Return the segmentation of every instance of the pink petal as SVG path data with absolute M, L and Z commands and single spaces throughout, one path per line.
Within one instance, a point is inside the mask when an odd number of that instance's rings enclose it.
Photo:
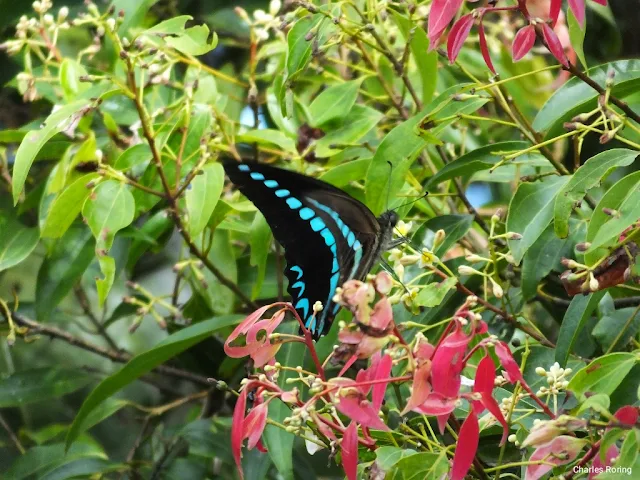
M 251 357 L 254 361 L 254 365 L 256 368 L 260 368 L 269 363 L 275 356 L 278 351 L 282 345 L 282 343 L 272 345 L 266 345 L 260 348 L 256 351 L 251 354 Z
M 535 27 L 532 25 L 527 25 L 519 30 L 515 36 L 512 46 L 512 57 L 515 62 L 521 60 L 531 49 L 535 43 L 536 36 Z
M 482 55 L 485 63 L 491 72 L 495 75 L 496 73 L 494 66 L 492 62 L 491 58 L 486 39 L 484 27 L 482 22 L 479 27 L 479 43 Z
M 501 439 L 500 446 L 504 444 L 508 437 L 509 427 L 496 400 L 489 394 L 489 393 L 485 392 L 481 394 L 483 399 L 481 401 L 484 406 L 496 419 L 503 427 L 503 434 Z
M 431 392 L 431 386 L 429 382 L 431 371 L 431 361 L 425 360 L 418 365 L 414 372 L 411 396 L 401 414 L 401 416 L 421 405 L 425 403 Z
M 568 60 L 564 52 L 564 50 L 558 37 L 551 27 L 548 24 L 544 23 L 542 25 L 542 33 L 549 50 L 553 55 L 564 67 L 569 67 Z
M 564 435 L 557 437 L 550 442 L 536 449 L 530 458 L 531 462 L 539 461 L 544 459 L 546 463 L 532 464 L 528 466 L 526 471 L 525 480 L 537 480 L 553 469 L 553 467 L 570 463 L 576 458 L 586 443 L 586 440 L 574 438 L 570 436 Z
M 255 447 L 259 441 L 267 423 L 268 403 L 262 403 L 252 409 L 244 420 L 243 425 L 243 437 L 248 439 L 248 449 L 251 449 Z
M 558 19 L 560 13 L 562 2 L 562 0 L 551 0 L 550 5 L 550 10 L 549 17 L 551 20 L 553 27 L 556 23 Z
M 460 429 L 458 440 L 453 460 L 450 480 L 463 480 L 473 463 L 479 442 L 479 430 L 478 419 L 472 410 Z
M 638 413 L 638 408 L 628 405 L 620 408 L 615 412 L 614 417 L 621 423 L 629 426 L 633 426 L 637 423 L 639 414 Z
M 457 399 L 453 398 L 446 398 L 437 393 L 432 393 L 420 406 L 414 409 L 417 412 L 428 415 L 447 416 L 455 409 Z
M 373 408 L 369 401 L 357 395 L 348 395 L 346 396 L 340 395 L 336 407 L 343 414 L 365 427 L 381 430 L 390 430 L 382 421 L 378 415 L 378 411 Z
M 241 358 L 250 354 L 256 349 L 256 346 L 247 344 L 246 346 L 236 347 L 230 345 L 237 337 L 247 333 L 251 328 L 264 314 L 273 305 L 268 305 L 258 309 L 249 315 L 238 325 L 227 339 L 224 345 L 224 350 L 227 355 L 233 358 Z
M 234 408 L 231 435 L 231 449 L 240 477 L 244 479 L 243 474 L 241 461 L 242 455 L 243 427 L 246 405 L 247 389 L 245 388 L 240 394 Z
M 507 375 L 505 378 L 512 384 L 518 381 L 525 383 L 522 373 L 519 366 L 515 361 L 507 345 L 503 342 L 497 342 L 495 345 L 495 352 L 499 359 L 502 366 L 506 371 Z
M 453 64 L 469 34 L 474 22 L 474 18 L 472 14 L 467 14 L 459 19 L 452 27 L 447 40 L 447 49 L 449 62 Z
M 357 476 L 358 456 L 358 440 L 357 425 L 353 420 L 345 430 L 341 443 L 342 457 L 342 465 L 348 480 L 356 480 Z
M 385 271 L 380 271 L 376 276 L 374 280 L 374 286 L 377 292 L 383 295 L 387 295 L 391 290 L 393 286 L 393 277 L 389 273 Z
M 568 0 L 568 4 L 576 19 L 582 27 L 584 27 L 585 15 L 585 0 Z
M 438 39 L 444 31 L 450 22 L 455 17 L 463 2 L 463 0 L 433 0 L 428 20 L 428 35 L 430 42 L 429 50 L 431 50 L 436 47 Z
M 493 391 L 496 374 L 496 370 L 493 361 L 489 355 L 486 355 L 478 364 L 474 381 L 473 392 L 486 394 L 490 398 Z M 479 401 L 474 401 L 472 405 L 476 414 L 480 414 L 484 410 L 485 406 L 483 402 Z
M 618 449 L 615 445 L 611 445 L 607 451 L 605 455 L 604 462 L 601 458 L 601 455 L 599 454 L 593 459 L 592 467 L 589 471 L 589 475 L 588 479 L 591 480 L 597 476 L 600 472 L 604 472 L 607 466 L 610 466 L 613 462 L 614 458 L 618 457 L 619 453 Z
M 393 360 L 390 356 L 385 354 L 381 359 L 377 366 L 373 380 L 389 380 L 393 364 Z M 372 398 L 372 406 L 375 411 L 380 411 L 384 398 L 388 382 L 375 384 L 373 387 Z
M 389 301 L 388 297 L 384 297 L 377 302 L 371 315 L 369 326 L 378 330 L 385 331 L 389 325 L 393 318 L 393 315 L 390 301 Z
M 463 368 L 464 353 L 471 338 L 466 336 L 462 330 L 457 328 L 454 332 L 447 336 L 438 347 L 433 357 L 432 366 L 432 385 L 434 392 L 440 393 L 448 397 L 457 397 L 461 383 L 460 374 Z

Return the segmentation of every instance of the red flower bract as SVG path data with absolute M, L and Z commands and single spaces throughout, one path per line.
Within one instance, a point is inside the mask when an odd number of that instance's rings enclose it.
M 515 36 L 512 46 L 512 59 L 517 62 L 522 59 L 531 49 L 535 43 L 536 36 L 535 27 L 532 25 L 527 25 L 519 30 Z
M 458 440 L 453 460 L 452 468 L 450 476 L 450 480 L 463 480 L 472 465 L 477 449 L 479 441 L 479 429 L 478 420 L 475 413 L 471 410 L 467 418 L 460 429 Z
M 342 455 L 342 465 L 348 480 L 356 480 L 357 476 L 358 454 L 358 430 L 357 425 L 353 420 L 345 430 L 341 443 Z
M 457 57 L 465 41 L 469 34 L 474 22 L 474 18 L 472 14 L 467 14 L 458 20 L 451 29 L 447 41 L 447 46 L 448 58 L 451 63 L 453 63 Z
M 437 41 L 448 25 L 451 20 L 453 19 L 463 3 L 463 0 L 433 0 L 428 19 L 428 36 L 430 43 L 429 50 L 433 50 L 437 45 Z

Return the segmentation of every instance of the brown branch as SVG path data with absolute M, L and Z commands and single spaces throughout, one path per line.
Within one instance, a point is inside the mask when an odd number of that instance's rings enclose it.
M 114 362 L 121 363 L 126 363 L 134 357 L 127 353 L 113 350 L 91 343 L 81 338 L 76 337 L 67 332 L 52 326 L 41 324 L 13 311 L 12 316 L 14 322 L 19 325 L 28 328 L 30 333 L 41 334 L 54 338 L 59 339 L 71 345 L 109 359 Z M 182 369 L 165 365 L 159 365 L 153 371 L 164 375 L 191 381 L 197 384 L 207 386 L 211 386 L 210 382 L 207 378 Z
M 26 451 L 24 447 L 9 425 L 4 418 L 0 412 L 0 424 L 4 429 L 7 433 L 11 441 L 19 452 L 24 455 Z
M 88 317 L 92 324 L 94 325 L 98 332 L 112 349 L 120 352 L 121 350 L 116 343 L 107 332 L 105 328 L 100 321 L 95 315 L 92 310 L 86 293 L 80 284 L 79 284 L 74 287 L 74 294 L 86 317 Z

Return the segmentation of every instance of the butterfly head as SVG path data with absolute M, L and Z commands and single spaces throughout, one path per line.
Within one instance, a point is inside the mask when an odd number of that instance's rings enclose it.
M 389 210 L 383 213 L 378 217 L 378 221 L 383 231 L 391 231 L 397 224 L 399 220 L 399 216 L 394 210 Z

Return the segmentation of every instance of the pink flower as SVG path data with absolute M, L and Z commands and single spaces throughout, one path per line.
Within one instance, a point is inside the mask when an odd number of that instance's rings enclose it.
M 358 454 L 358 428 L 356 423 L 352 421 L 345 430 L 341 443 L 342 457 L 342 465 L 348 480 L 356 480 L 357 476 Z
M 532 462 L 536 462 L 544 460 L 545 463 L 530 464 L 526 470 L 525 480 L 537 480 L 543 476 L 555 466 L 564 465 L 573 461 L 578 455 L 588 440 L 580 439 L 566 435 L 555 437 L 551 442 L 538 447 L 531 456 L 529 460 Z
M 506 343 L 500 341 L 494 344 L 495 352 L 499 359 L 502 366 L 505 370 L 505 379 L 513 384 L 519 381 L 521 383 L 526 383 L 523 377 L 519 366 L 515 361 Z
M 604 460 L 601 459 L 601 454 L 597 454 L 594 459 L 590 470 L 588 479 L 590 480 L 596 477 L 600 473 L 605 471 L 607 466 L 612 465 L 614 459 L 618 457 L 619 453 L 618 449 L 615 445 L 611 445 L 607 451 L 605 455 Z
M 425 403 L 432 391 L 430 382 L 431 370 L 431 361 L 427 359 L 428 360 L 418 360 L 418 364 L 414 372 L 413 378 L 412 391 L 407 403 L 400 415 L 404 415 L 408 412 L 415 409 Z
M 262 307 L 248 316 L 237 326 L 224 344 L 224 351 L 229 357 L 236 358 L 241 358 L 247 356 L 251 357 L 258 368 L 263 366 L 270 362 L 275 356 L 282 344 L 271 344 L 270 340 L 270 336 L 284 318 L 286 310 L 292 310 L 292 307 L 286 303 L 279 302 Z M 262 316 L 266 311 L 275 306 L 284 306 L 285 308 L 280 309 L 269 319 L 261 320 Z M 245 336 L 245 346 L 234 346 L 230 344 L 241 335 Z
M 630 426 L 634 426 L 638 421 L 639 412 L 638 414 L 638 408 L 630 405 L 619 408 L 615 413 L 614 416 L 618 421 L 624 425 Z
M 460 429 L 458 440 L 453 460 L 450 480 L 463 480 L 473 463 L 479 442 L 479 427 L 477 417 L 472 409 L 467 418 Z
M 480 414 L 486 408 L 496 419 L 503 427 L 503 434 L 500 445 L 504 444 L 508 436 L 509 427 L 496 400 L 492 396 L 495 383 L 496 373 L 495 366 L 491 358 L 488 354 L 478 363 L 473 391 L 481 395 L 481 400 L 472 402 L 472 406 L 475 413 Z
M 446 337 L 437 348 L 433 357 L 431 370 L 432 370 L 431 380 L 434 393 L 439 393 L 446 397 L 457 397 L 460 389 L 461 381 L 460 375 L 464 365 L 463 361 L 466 349 L 471 338 L 464 333 L 460 325 L 457 325 L 454 331 Z

